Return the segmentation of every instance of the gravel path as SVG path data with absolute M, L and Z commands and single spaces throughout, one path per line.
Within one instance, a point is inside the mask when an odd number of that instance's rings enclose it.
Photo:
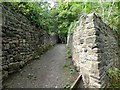
M 74 67 L 71 64 L 71 60 L 66 60 L 66 52 L 65 45 L 63 44 L 59 44 L 52 48 L 48 51 L 42 56 L 41 55 L 40 59 L 36 60 L 33 61 L 23 68 L 21 71 L 11 75 L 4 83 L 5 87 L 8 88 L 63 88 L 67 83 L 69 84 L 73 83 L 73 82 L 77 77 L 78 74 L 75 70 L 71 75 L 71 71 L 69 71 L 74 69 L 69 69 Z

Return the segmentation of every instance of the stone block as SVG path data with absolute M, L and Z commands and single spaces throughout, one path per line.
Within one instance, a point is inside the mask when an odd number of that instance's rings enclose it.
M 89 36 L 91 37 L 87 37 L 85 41 L 86 44 L 95 43 L 96 37 L 97 36 Z
M 16 54 L 14 57 L 14 61 L 21 61 L 22 59 L 22 58 L 21 54 Z
M 4 80 L 8 78 L 8 71 L 4 71 L 3 69 L 2 74 L 2 79 Z
M 3 70 L 7 70 L 8 69 L 8 65 L 3 65 L 2 68 Z
M 20 68 L 22 68 L 25 64 L 25 62 L 24 61 L 20 61 Z
M 19 70 L 20 68 L 20 63 L 18 62 L 12 62 L 14 63 L 10 63 L 8 66 L 8 72 L 11 73 L 12 73 Z

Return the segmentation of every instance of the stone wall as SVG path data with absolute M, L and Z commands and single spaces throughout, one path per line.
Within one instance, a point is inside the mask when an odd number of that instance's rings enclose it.
M 9 74 L 10 74 L 17 71 L 23 67 L 29 61 L 39 57 L 42 53 L 46 51 L 50 46 L 56 44 L 56 39 L 55 35 L 49 35 L 43 30 L 38 29 L 33 25 L 31 25 L 29 20 L 20 14 L 18 14 L 8 9 L 7 7 L 3 6 L 2 7 L 2 13 L 1 11 L 2 17 L 2 51 L 2 74 L 3 79 L 7 78 Z
M 72 46 L 72 50 L 73 56 L 72 54 L 74 64 L 77 68 L 77 69 L 82 76 L 84 88 L 102 88 L 107 86 L 108 79 L 107 74 L 108 69 L 114 69 L 115 67 L 119 67 L 120 57 L 120 47 L 118 47 L 118 38 L 116 33 L 107 25 L 101 20 L 101 18 L 96 15 L 94 13 L 83 16 L 82 16 L 79 21 L 77 26 L 74 31 L 73 36 Z

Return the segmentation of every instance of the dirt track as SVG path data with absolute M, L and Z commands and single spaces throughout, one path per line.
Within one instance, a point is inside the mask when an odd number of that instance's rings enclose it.
M 7 79 L 4 84 L 6 88 L 63 88 L 67 83 L 71 84 L 77 77 L 77 75 L 78 75 L 76 71 L 72 74 L 69 72 L 71 72 L 69 67 L 73 68 L 73 67 L 70 60 L 66 60 L 66 52 L 65 45 L 63 44 L 59 44 L 52 48 L 43 55 L 40 59 L 32 61 L 31 63 L 24 67 L 21 71 L 14 74 L 10 76 L 11 77 Z M 63 68 L 66 64 L 71 66 Z

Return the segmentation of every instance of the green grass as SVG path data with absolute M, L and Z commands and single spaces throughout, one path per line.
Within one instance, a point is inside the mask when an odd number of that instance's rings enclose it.
M 66 50 L 67 58 L 72 58 L 72 55 L 70 47 L 66 46 Z
M 65 68 L 69 68 L 69 65 L 68 64 L 64 64 L 63 66 L 64 70 Z
M 116 70 L 109 69 L 108 72 L 109 81 L 109 85 L 107 85 L 111 88 L 120 88 L 120 70 L 118 69 L 114 69 Z
M 70 89 L 71 85 L 70 83 L 66 83 L 64 86 L 64 89 Z
M 75 71 L 75 69 L 70 66 L 71 65 L 65 64 L 63 65 L 63 69 L 65 69 L 69 70 L 70 74 L 73 74 Z

